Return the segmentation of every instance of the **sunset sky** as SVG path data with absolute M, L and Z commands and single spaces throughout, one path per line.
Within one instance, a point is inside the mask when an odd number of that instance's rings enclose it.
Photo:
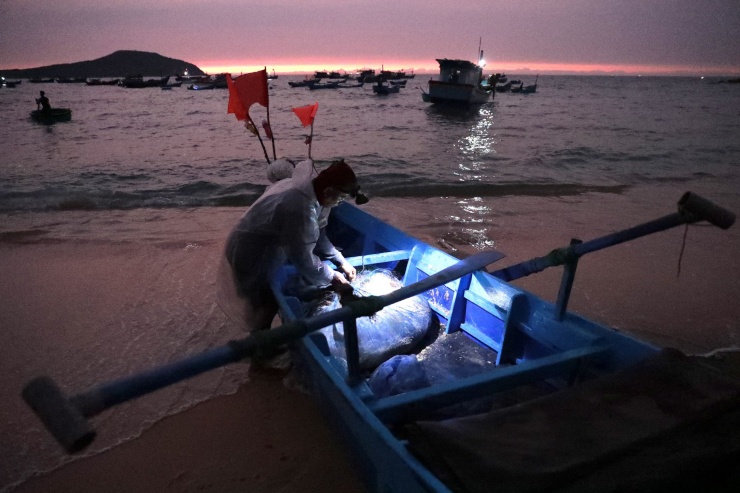
M 321 69 L 354 71 L 362 67 L 437 72 L 436 58 L 460 58 L 475 61 L 480 37 L 488 64 L 485 71 L 556 73 L 624 73 L 633 74 L 740 75 L 740 0 L 373 0 L 0 0 L 0 69 L 25 68 L 95 59 L 122 49 L 148 51 L 194 63 L 208 73 L 253 71 L 266 66 L 269 71 L 306 73 Z

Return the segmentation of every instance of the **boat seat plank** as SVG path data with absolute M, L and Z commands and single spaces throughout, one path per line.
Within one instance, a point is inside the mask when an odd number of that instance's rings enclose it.
M 606 474 L 613 483 L 600 483 L 599 492 L 609 485 L 609 491 L 645 491 L 639 481 L 649 477 L 656 480 L 650 469 L 660 461 L 663 474 L 679 475 L 692 466 L 710 466 L 712 462 L 740 455 L 740 432 L 733 431 L 733 438 L 726 438 L 721 422 L 740 422 L 740 381 L 728 378 L 675 350 L 665 349 L 631 367 L 522 404 L 480 415 L 434 422 L 425 420 L 409 426 L 409 445 L 427 464 L 446 476 L 450 482 L 471 492 L 486 491 L 508 492 L 561 490 L 572 484 L 583 484 L 585 492 L 595 485 L 587 478 Z M 675 452 L 677 440 L 687 444 L 698 441 L 702 446 L 688 454 Z M 644 450 L 655 455 L 652 462 L 633 459 Z M 712 429 L 716 447 L 702 437 Z
M 374 254 L 365 255 L 346 258 L 347 262 L 356 267 L 368 266 L 404 260 L 409 260 L 412 251 L 406 250 L 398 250 L 396 251 L 392 251 Z
M 519 365 L 499 368 L 480 374 L 431 387 L 424 388 L 380 399 L 368 405 L 380 420 L 388 424 L 420 418 L 446 406 L 498 393 L 551 378 L 563 377 L 570 380 L 573 373 L 583 366 L 584 361 L 601 356 L 608 350 L 604 347 L 594 346 L 576 349 L 525 362 Z

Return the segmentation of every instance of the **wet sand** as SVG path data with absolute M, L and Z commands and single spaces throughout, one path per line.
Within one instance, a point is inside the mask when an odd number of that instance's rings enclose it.
M 70 491 L 362 491 L 345 453 L 310 397 L 284 387 L 278 375 L 253 372 L 246 376 L 243 367 L 225 379 L 236 382 L 237 393 L 212 398 L 154 423 L 139 437 L 34 478 L 12 491 L 35 492 Z M 4 280 L 2 323 L 13 323 L 16 336 L 38 330 L 38 324 L 57 324 L 73 318 L 77 325 L 95 327 L 120 297 L 131 302 L 130 290 L 144 290 L 153 279 L 135 275 L 118 284 L 108 282 L 115 274 L 100 274 L 110 262 L 126 259 L 128 271 L 158 273 L 162 268 L 157 252 L 175 242 L 178 254 L 167 253 L 166 269 L 187 292 L 189 283 L 203 283 L 203 291 L 174 295 L 164 282 L 146 296 L 187 305 L 183 312 L 212 310 L 213 299 L 209 297 L 221 242 L 242 211 L 233 209 L 182 211 L 80 211 L 6 216 L 0 231 L 0 274 Z M 580 261 L 570 305 L 573 310 L 658 345 L 669 345 L 690 353 L 704 353 L 716 348 L 740 345 L 740 309 L 735 301 L 740 290 L 740 227 L 724 231 L 703 224 L 690 227 L 678 277 L 677 268 L 685 229 L 678 228 L 588 255 Z M 567 197 L 508 197 L 477 200 L 443 199 L 381 199 L 370 202 L 366 209 L 412 235 L 462 256 L 481 248 L 495 247 L 509 255 L 499 263 L 502 267 L 565 246 L 573 235 L 586 240 L 674 212 L 682 190 L 672 187 L 616 194 Z M 53 298 L 85 283 L 88 297 L 103 289 L 106 295 L 83 311 L 53 302 L 44 313 L 30 311 L 28 297 Z M 516 283 L 552 301 L 557 294 L 560 269 L 553 269 Z M 219 338 L 236 334 L 215 312 L 195 326 L 218 326 Z M 740 199 L 731 193 L 714 197 L 709 189 L 696 191 L 738 212 Z M 90 265 L 93 250 L 103 255 L 94 271 L 102 277 L 93 282 L 75 259 L 83 255 L 82 265 Z M 195 259 L 176 260 L 188 250 L 182 245 L 197 245 L 199 254 Z M 144 304 L 121 312 L 126 316 L 151 310 L 151 306 Z M 22 356 L 36 353 L 23 347 L 32 340 L 17 343 Z M 18 379 L 43 367 L 37 360 Z M 142 370 L 158 362 L 152 357 L 140 363 Z M 204 394 L 224 383 L 204 384 Z M 31 414 L 21 404 L 13 412 Z M 214 338 L 206 346 L 220 343 Z

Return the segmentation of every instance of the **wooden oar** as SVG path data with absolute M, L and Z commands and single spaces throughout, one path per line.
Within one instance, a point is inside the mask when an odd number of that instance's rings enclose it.
M 370 316 L 384 307 L 447 283 L 479 270 L 504 256 L 495 250 L 475 254 L 423 280 L 382 296 L 373 296 L 353 301 L 339 309 L 307 319 L 297 320 L 269 330 L 255 332 L 244 338 L 164 366 L 107 383 L 70 397 L 66 395 L 50 377 L 44 376 L 33 379 L 23 389 L 22 396 L 45 425 L 49 431 L 68 453 L 74 453 L 83 449 L 94 440 L 96 433 L 86 418 L 94 416 L 111 407 L 210 370 L 247 358 L 261 351 L 268 351 L 304 336 L 311 332 L 335 323 L 363 316 Z
M 570 246 L 557 249 L 544 256 L 535 258 L 492 272 L 492 275 L 505 281 L 510 281 L 518 279 L 554 266 L 563 265 L 588 253 L 661 231 L 683 224 L 687 224 L 705 220 L 723 229 L 728 229 L 735 222 L 735 214 L 692 192 L 686 192 L 678 202 L 678 212 L 654 220 L 640 225 L 585 242 L 571 244 Z

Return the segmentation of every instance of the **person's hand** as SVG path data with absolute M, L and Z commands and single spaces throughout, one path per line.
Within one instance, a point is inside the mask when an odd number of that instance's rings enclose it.
M 340 268 L 344 273 L 346 277 L 349 281 L 350 282 L 354 281 L 354 280 L 356 276 L 356 270 L 352 265 L 347 262 L 344 262 L 340 267 Z
M 346 294 L 352 294 L 353 289 L 349 282 L 344 275 L 338 272 L 335 272 L 331 284 L 332 290 L 341 295 Z

